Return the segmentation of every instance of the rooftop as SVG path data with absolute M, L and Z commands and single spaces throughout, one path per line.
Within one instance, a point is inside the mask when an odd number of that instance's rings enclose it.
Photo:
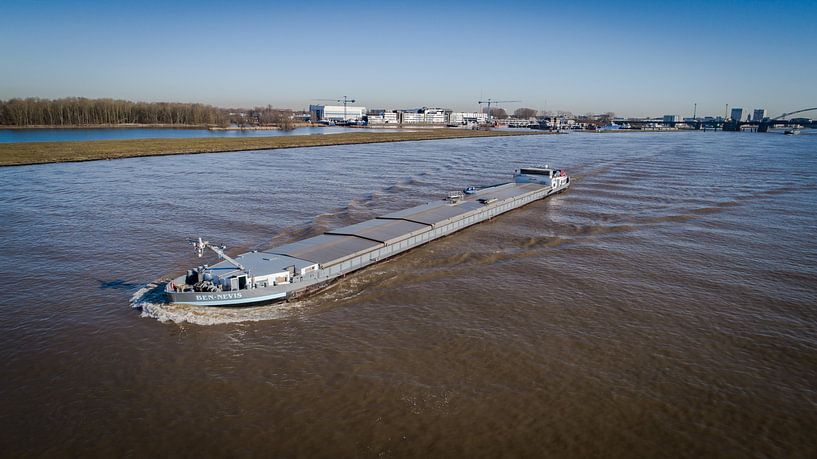
M 297 270 L 313 265 L 315 263 L 310 261 L 283 255 L 266 252 L 249 252 L 234 257 L 240 263 L 253 274 L 262 275 L 286 271 L 288 267 L 295 265 Z M 243 273 L 230 263 L 224 260 L 208 268 L 215 274 L 221 276 L 238 275 Z

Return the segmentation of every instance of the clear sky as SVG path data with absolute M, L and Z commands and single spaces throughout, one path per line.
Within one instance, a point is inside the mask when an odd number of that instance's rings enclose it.
M 353 97 L 369 108 L 445 107 L 460 110 L 476 110 L 479 98 L 512 99 L 523 102 L 503 105 L 509 111 L 521 107 L 582 113 L 611 111 L 628 116 L 675 114 L 690 116 L 697 101 L 699 114 L 723 114 L 725 104 L 747 108 L 766 107 L 771 114 L 817 105 L 817 56 L 817 1 L 734 2 L 730 1 L 634 2 L 421 1 L 252 1 L 46 1 L 6 0 L 0 3 L 0 99 L 19 97 L 109 97 L 133 100 L 201 102 L 230 107 L 268 105 L 301 109 L 321 98 Z

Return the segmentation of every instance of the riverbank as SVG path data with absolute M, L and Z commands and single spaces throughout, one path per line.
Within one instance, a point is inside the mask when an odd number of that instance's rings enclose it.
M 549 133 L 538 131 L 482 131 L 458 129 L 438 129 L 409 132 L 357 133 L 347 133 L 328 135 L 304 135 L 275 137 L 229 138 L 146 139 L 56 142 L 33 142 L 0 144 L 0 166 L 30 165 L 63 162 L 74 162 L 149 156 L 242 151 L 373 143 L 501 136 L 544 135 Z
M 282 128 L 278 126 L 258 126 L 242 127 L 232 126 L 230 127 L 209 127 L 208 130 L 213 131 L 248 131 L 271 130 L 281 130 Z
M 12 125 L 1 125 L 0 130 L 30 130 L 53 129 L 64 129 L 68 130 L 75 129 L 144 129 L 148 128 L 153 129 L 207 129 L 211 127 L 219 127 L 215 125 L 199 124 L 160 124 L 117 123 L 115 124 L 88 124 L 48 125 L 26 125 L 22 126 Z

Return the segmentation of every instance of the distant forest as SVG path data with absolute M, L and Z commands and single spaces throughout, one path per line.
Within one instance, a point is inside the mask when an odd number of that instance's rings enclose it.
M 47 125 L 60 126 L 110 124 L 155 124 L 178 125 L 212 125 L 225 126 L 230 123 L 230 112 L 214 106 L 195 103 L 171 103 L 159 102 L 153 103 L 108 99 L 64 98 L 55 100 L 35 98 L 0 100 L 0 125 L 13 126 Z

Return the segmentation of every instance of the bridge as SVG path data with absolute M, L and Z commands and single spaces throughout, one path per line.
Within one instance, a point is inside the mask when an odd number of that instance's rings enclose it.
M 758 124 L 757 132 L 767 132 L 769 127 L 774 126 L 776 121 L 779 121 L 788 116 L 800 113 L 817 110 L 817 106 L 813 108 L 809 108 L 798 110 L 793 112 L 785 113 L 775 118 L 768 120 L 761 120 Z M 790 122 L 786 122 L 787 126 Z
M 746 126 L 759 132 L 767 132 L 770 127 L 779 126 L 777 125 L 788 126 L 794 123 L 790 120 L 785 120 L 784 118 L 797 114 L 805 112 L 817 110 L 817 107 L 816 107 L 797 110 L 792 112 L 784 113 L 774 118 L 757 121 L 748 121 L 732 120 L 723 123 L 722 128 L 725 131 L 740 131 Z

